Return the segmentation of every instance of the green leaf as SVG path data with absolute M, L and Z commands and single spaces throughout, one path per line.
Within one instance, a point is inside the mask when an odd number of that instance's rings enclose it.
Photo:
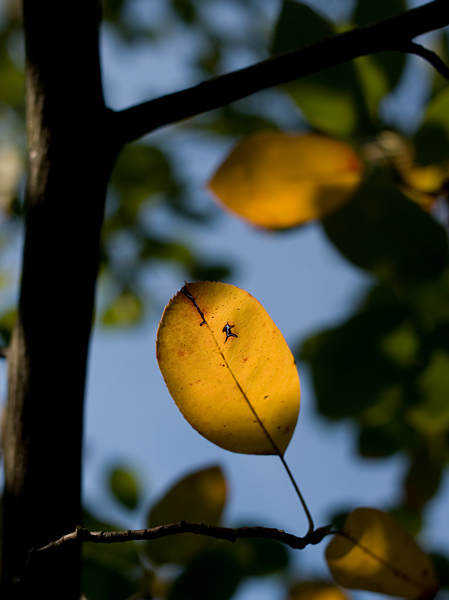
M 139 502 L 140 488 L 138 480 L 135 474 L 131 473 L 128 469 L 122 466 L 117 466 L 111 470 L 108 477 L 109 487 L 115 498 L 119 502 L 125 507 L 132 510 L 136 508 Z
M 371 129 L 370 119 L 356 68 L 352 63 L 346 63 L 302 78 L 296 82 L 289 83 L 285 87 L 312 126 L 331 135 L 347 136 L 353 133 Z M 275 55 L 287 52 L 329 37 L 336 32 L 332 24 L 307 5 L 289 0 L 285 0 L 276 26 L 271 52 Z
M 355 316 L 339 327 L 322 332 L 307 340 L 302 346 L 300 358 L 308 362 L 312 369 L 313 381 L 320 413 L 332 419 L 358 415 L 367 408 L 377 404 L 382 404 L 384 398 L 387 405 L 393 408 L 400 402 L 400 389 L 397 400 L 392 401 L 397 392 L 394 388 L 404 375 L 404 370 L 383 351 L 382 346 L 384 340 L 403 323 L 407 313 L 401 306 L 384 307 L 368 309 Z
M 0 316 L 0 333 L 1 343 L 5 345 L 5 346 L 9 346 L 13 328 L 16 320 L 17 314 L 16 308 L 5 312 Z
M 150 528 L 183 520 L 188 522 L 205 523 L 212 525 L 218 525 L 226 500 L 226 484 L 222 472 L 218 466 L 213 466 L 190 474 L 179 481 L 152 507 L 149 513 L 148 524 Z M 165 563 L 169 562 L 183 564 L 189 562 L 205 548 L 211 544 L 211 540 L 203 536 L 186 533 L 150 541 L 146 546 L 146 550 L 152 560 L 158 563 Z
M 432 217 L 407 198 L 397 189 L 390 185 L 371 180 L 361 186 L 350 203 L 323 220 L 324 229 L 329 238 L 345 257 L 355 265 L 371 272 L 381 280 L 389 281 L 396 280 L 403 282 L 433 278 L 439 275 L 448 263 L 448 248 L 446 231 Z
M 82 568 L 82 593 L 90 600 L 101 600 L 105 598 L 113 600 L 121 600 L 130 596 L 138 590 L 137 582 L 142 575 L 142 570 L 135 542 L 112 544 L 82 544 L 83 559 Z M 84 510 L 83 521 L 84 526 L 91 531 L 115 531 L 119 529 L 114 525 L 100 521 Z
M 372 115 L 376 116 L 379 101 L 397 85 L 403 72 L 406 60 L 406 53 L 394 52 L 382 52 L 357 59 L 354 63 L 357 67 L 360 80 L 364 89 L 366 101 L 369 106 Z M 386 2 L 374 2 L 370 0 L 358 0 L 353 16 L 352 21 L 355 26 L 365 26 L 404 12 L 407 8 L 405 0 L 390 0 Z
M 7 51 L 7 47 L 9 43 L 8 35 L 0 34 L 0 80 L 2 84 L 0 87 L 0 102 L 4 102 L 13 107 L 23 109 L 23 100 L 25 92 L 25 80 L 23 71 L 19 69 L 11 59 Z
M 139 590 L 136 582 L 114 568 L 86 557 L 83 561 L 82 574 L 82 588 L 83 596 L 89 600 L 103 600 L 106 598 L 109 600 L 122 600 L 131 596 Z
M 196 15 L 196 10 L 194 4 L 188 0 L 172 0 L 171 4 L 173 8 L 181 19 L 186 23 L 190 24 L 195 21 Z
M 106 221 L 106 233 L 117 228 L 121 228 L 125 225 L 134 225 L 144 202 L 148 200 L 152 195 L 158 194 L 175 195 L 179 190 L 179 185 L 175 178 L 169 158 L 165 153 L 156 147 L 142 144 L 133 144 L 125 148 L 118 158 L 111 176 L 111 184 L 119 196 L 119 202 L 115 210 L 109 216 Z
M 428 105 L 426 114 L 423 122 L 413 139 L 416 149 L 416 162 L 422 165 L 426 165 L 449 160 L 449 88 L 446 86 L 434 97 Z
M 191 281 L 226 281 L 232 273 L 229 265 L 223 264 L 208 265 L 203 263 L 195 263 L 189 271 Z
M 231 548 L 238 563 L 243 577 L 254 577 L 267 576 L 285 569 L 288 565 L 289 561 L 289 555 L 286 547 L 282 544 L 273 540 L 261 538 L 244 538 L 238 540 Z
M 449 382 L 449 352 L 436 348 L 433 353 L 427 366 L 421 373 L 417 379 L 416 383 L 416 387 L 420 401 L 408 410 L 407 419 L 417 430 L 425 434 L 434 436 L 449 430 L 449 402 L 448 398 Z
M 234 593 L 241 579 L 240 565 L 231 552 L 222 546 L 203 553 L 191 562 L 186 569 L 175 582 L 169 594 L 169 600 L 228 600 Z
M 373 425 L 361 423 L 360 427 L 358 443 L 358 450 L 360 455 L 366 458 L 381 458 L 390 456 L 397 452 L 402 451 L 413 444 L 414 440 L 414 434 L 407 425 L 403 422 L 403 418 L 395 416 L 388 418 L 388 410 L 384 412 L 387 422 L 380 425 Z M 371 414 L 378 416 L 381 411 L 381 407 L 377 405 Z M 371 415 L 365 413 L 362 417 L 364 422 L 369 421 Z M 389 398 L 385 394 L 384 397 Z
M 353 14 L 352 21 L 356 26 L 363 26 L 372 24 L 389 18 L 406 11 L 407 7 L 405 0 L 393 0 L 372 2 L 372 0 L 358 0 Z
M 428 501 L 434 496 L 438 489 L 440 484 L 444 465 L 444 456 L 441 456 L 441 452 L 436 452 L 434 447 L 431 448 L 422 444 L 416 448 L 413 459 L 404 482 L 404 486 L 405 498 L 404 503 L 408 508 L 416 511 L 421 510 Z
M 132 290 L 126 289 L 116 296 L 105 310 L 101 318 L 102 324 L 110 326 L 128 326 L 136 324 L 141 321 L 143 314 L 143 305 L 141 300 Z
M 235 106 L 231 104 L 219 109 L 203 119 L 199 122 L 199 127 L 210 130 L 216 134 L 230 136 L 242 136 L 262 130 L 273 129 L 277 129 L 274 123 L 265 117 L 250 114 L 239 111 Z

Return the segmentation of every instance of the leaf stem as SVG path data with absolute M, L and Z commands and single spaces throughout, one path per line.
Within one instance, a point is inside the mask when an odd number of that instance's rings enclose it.
M 279 453 L 278 455 L 287 473 L 299 499 L 306 515 L 308 521 L 309 527 L 307 535 L 310 535 L 314 530 L 314 523 L 311 514 L 303 497 L 295 480 L 293 475 L 290 470 L 283 456 Z

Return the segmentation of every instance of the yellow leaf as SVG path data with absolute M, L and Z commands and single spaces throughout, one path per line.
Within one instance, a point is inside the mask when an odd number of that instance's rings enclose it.
M 404 193 L 417 203 L 425 210 L 430 211 L 436 199 L 443 191 L 449 180 L 449 164 L 434 164 L 422 166 L 412 164 L 406 166 L 400 170 L 401 179 L 403 184 L 401 188 Z
M 293 227 L 313 219 L 321 219 L 348 202 L 362 180 L 362 163 L 352 149 L 341 141 L 314 134 L 289 135 L 281 132 L 265 131 L 250 135 L 238 144 L 219 168 L 209 183 L 209 187 L 228 209 L 256 225 L 275 229 Z
M 227 493 L 225 480 L 221 470 L 218 466 L 213 466 L 189 474 L 179 481 L 154 505 L 149 514 L 148 525 L 151 528 L 161 525 L 183 521 L 198 523 L 206 523 L 210 525 L 218 525 L 226 502 Z M 168 562 L 183 564 L 189 561 L 206 547 L 211 544 L 211 540 L 203 536 L 186 533 L 182 535 L 171 536 L 150 541 L 147 546 L 147 552 L 154 561 L 160 564 Z
M 198 282 L 188 284 L 167 304 L 158 330 L 156 348 L 159 365 L 167 386 L 176 404 L 190 425 L 206 438 L 221 447 L 234 452 L 253 454 L 283 454 L 292 436 L 298 416 L 300 397 L 299 381 L 294 359 L 281 333 L 260 303 L 245 291 L 234 286 L 221 283 Z
M 337 586 L 324 581 L 304 581 L 294 586 L 290 591 L 289 596 L 289 600 L 348 600 L 348 596 Z
M 336 535 L 326 549 L 326 560 L 333 576 L 338 584 L 347 588 L 360 589 L 417 600 L 431 600 L 438 591 L 438 584 L 431 560 L 417 545 L 414 539 L 397 520 L 387 513 L 372 508 L 358 508 L 349 515 L 344 526 L 343 535 Z

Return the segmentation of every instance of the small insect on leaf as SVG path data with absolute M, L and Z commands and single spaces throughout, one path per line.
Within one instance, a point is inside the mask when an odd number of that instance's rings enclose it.
M 232 326 L 227 323 L 223 328 L 223 330 L 222 331 L 226 333 L 226 337 L 225 342 L 227 342 L 228 338 L 231 337 L 237 337 L 239 336 L 231 331 L 233 327 L 236 327 L 233 324 Z
M 188 283 L 166 306 L 158 331 L 156 347 L 158 363 L 167 386 L 176 404 L 190 425 L 209 440 L 221 447 L 235 452 L 253 454 L 276 454 L 283 455 L 293 434 L 299 412 L 300 394 L 299 380 L 294 359 L 281 333 L 260 303 L 244 290 L 228 284 L 203 282 Z

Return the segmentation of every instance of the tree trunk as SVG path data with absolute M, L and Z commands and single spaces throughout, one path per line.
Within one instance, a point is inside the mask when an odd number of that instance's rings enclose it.
M 115 155 L 108 136 L 109 113 L 103 101 L 98 50 L 98 31 L 101 4 L 96 0 L 80 0 L 68 3 L 57 0 L 24 0 L 24 23 L 26 40 L 28 156 L 29 164 L 25 208 L 26 215 L 22 278 L 17 320 L 8 354 L 8 402 L 5 426 L 5 484 L 3 518 L 2 598 L 78 599 L 80 595 L 80 552 L 78 547 L 36 565 L 33 560 L 26 566 L 28 549 L 47 543 L 74 529 L 82 521 L 80 496 L 83 404 L 88 347 L 93 315 L 95 284 L 98 270 L 100 233 L 107 182 Z

